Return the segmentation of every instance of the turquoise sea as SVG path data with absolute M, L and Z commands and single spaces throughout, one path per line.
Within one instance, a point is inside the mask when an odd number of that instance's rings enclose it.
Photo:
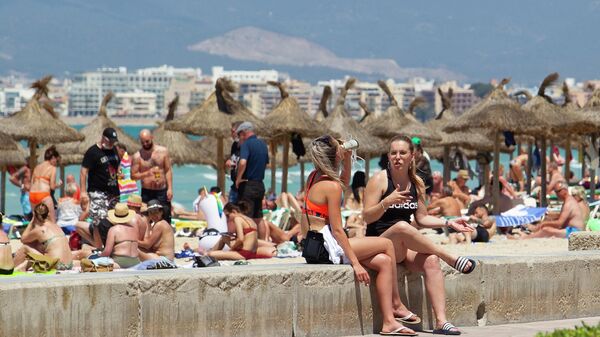
M 216 186 L 217 175 L 215 170 L 209 166 L 197 165 L 174 166 L 174 201 L 180 203 L 187 209 L 191 209 L 193 200 L 196 198 L 198 188 L 205 186 L 209 187 Z M 7 189 L 6 214 L 21 214 L 21 208 L 19 204 L 19 197 L 20 193 L 18 189 L 7 181 Z M 295 193 L 300 189 L 300 166 L 297 165 L 289 169 L 288 184 L 288 191 Z M 135 139 L 142 128 L 153 128 L 155 125 L 149 126 L 122 126 L 123 130 Z M 79 182 L 79 166 L 69 166 L 65 168 L 66 174 L 73 174 Z M 379 170 L 378 163 L 378 157 L 370 161 L 371 175 Z M 433 171 L 442 171 L 442 164 L 434 159 L 431 164 Z M 265 184 L 267 191 L 270 187 L 270 180 L 271 174 L 269 169 L 265 174 Z M 501 154 L 501 163 L 508 168 L 509 158 L 509 154 Z M 279 169 L 276 174 L 277 180 L 277 190 L 281 189 L 281 172 Z M 580 173 L 580 164 L 572 165 L 573 170 L 578 177 Z M 305 177 L 309 174 L 312 169 L 312 165 L 306 163 L 305 168 Z M 479 183 L 474 179 L 469 181 L 469 186 L 474 189 Z M 354 169 L 364 170 L 364 162 L 358 162 Z M 577 159 L 577 151 L 573 150 L 573 157 Z M 474 169 L 476 164 L 472 161 L 471 165 Z M 79 129 L 83 126 L 79 125 L 74 127 Z M 230 182 L 228 178 L 227 182 L 229 187 Z M 452 177 L 456 174 L 454 171 Z

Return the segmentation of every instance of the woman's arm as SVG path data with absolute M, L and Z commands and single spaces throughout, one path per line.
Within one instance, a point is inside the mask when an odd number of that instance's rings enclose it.
M 100 255 L 100 256 L 107 257 L 111 256 L 114 247 L 116 234 L 115 233 L 115 228 L 114 226 L 109 229 L 109 230 L 107 234 L 107 238 L 106 243 L 104 247 L 104 249 Z
M 138 240 L 138 246 L 145 249 L 149 249 L 152 247 L 160 240 L 161 236 L 161 232 L 159 228 L 155 228 L 159 224 L 155 224 L 154 228 L 152 228 L 150 235 L 146 235 L 144 239 L 145 240 Z M 163 221 L 165 220 L 160 220 Z
M 27 244 L 35 242 L 37 240 L 37 236 L 34 231 L 35 225 L 33 221 L 31 221 L 27 226 L 25 230 L 21 235 L 21 241 L 23 244 Z
M 349 186 L 351 177 L 351 159 L 352 151 L 345 151 L 344 154 L 344 158 L 342 163 L 343 165 L 342 170 L 340 176 L 340 178 L 345 187 Z
M 460 232 L 472 232 L 473 228 L 471 227 L 463 220 L 460 221 L 448 220 L 433 216 L 428 215 L 426 206 L 420 198 L 418 204 L 417 212 L 415 214 L 415 218 L 416 222 L 420 227 L 427 228 L 431 228 L 450 227 Z
M 368 181 L 367 185 L 364 192 L 364 207 L 362 212 L 364 221 L 368 224 L 376 221 L 381 218 L 390 205 L 405 202 L 409 197 L 410 190 L 401 191 L 401 190 L 397 188 L 389 195 L 383 199 L 380 199 L 385 192 L 385 188 L 387 188 L 387 176 L 385 171 L 379 173 Z
M 234 220 L 236 232 L 236 237 L 234 241 L 229 243 L 230 248 L 233 250 L 238 250 L 243 247 L 243 245 L 245 237 L 243 230 L 243 226 L 244 220 L 241 216 L 237 216 Z
M 62 185 L 62 181 L 59 181 L 59 183 L 56 183 L 56 167 L 52 167 L 51 170 L 51 174 L 49 183 L 50 187 L 51 190 L 55 190 L 61 186 Z

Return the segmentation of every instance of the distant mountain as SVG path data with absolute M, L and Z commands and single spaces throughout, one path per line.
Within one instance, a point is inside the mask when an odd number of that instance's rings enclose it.
M 188 46 L 188 50 L 229 57 L 236 60 L 251 61 L 277 65 L 320 67 L 330 68 L 364 74 L 372 75 L 376 74 L 398 79 L 404 79 L 418 76 L 443 80 L 464 80 L 465 76 L 445 69 L 437 68 L 402 68 L 392 59 L 378 59 L 346 58 L 338 56 L 330 50 L 318 44 L 303 38 L 295 37 L 266 30 L 251 26 L 247 26 L 230 31 L 218 37 L 210 38 L 195 44 Z

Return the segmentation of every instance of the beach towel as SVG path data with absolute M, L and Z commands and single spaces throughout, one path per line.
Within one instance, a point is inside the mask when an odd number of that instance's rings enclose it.
M 537 207 L 527 207 L 523 205 L 519 205 L 495 217 L 497 227 L 516 227 L 538 221 L 542 219 L 548 209 L 544 207 L 539 208 Z

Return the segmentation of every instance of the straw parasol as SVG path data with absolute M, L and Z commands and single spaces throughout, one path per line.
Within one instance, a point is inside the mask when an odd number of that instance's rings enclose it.
M 371 156 L 385 152 L 385 144 L 379 139 L 371 135 L 366 128 L 362 127 L 357 121 L 350 117 L 344 107 L 346 95 L 348 91 L 354 84 L 356 80 L 351 77 L 347 82 L 336 102 L 336 105 L 331 115 L 325 119 L 324 123 L 327 128 L 343 139 L 348 139 L 352 138 L 357 140 L 359 144 L 357 153 L 365 158 L 367 164 Z M 368 174 L 368 163 L 366 169 Z
M 159 127 L 152 131 L 154 141 L 158 144 L 164 146 L 168 149 L 170 158 L 172 163 L 177 165 L 192 164 L 212 165 L 215 162 L 211 159 L 211 153 L 201 146 L 199 146 L 198 142 L 190 139 L 183 132 L 166 130 L 164 124 L 169 121 L 173 120 L 175 111 L 176 111 L 179 100 L 179 96 L 177 94 L 174 99 L 168 104 L 168 112 L 164 122 L 159 123 Z
M 391 104 L 384 114 L 387 118 L 380 118 L 373 122 L 369 127 L 371 134 L 384 139 L 388 139 L 397 135 L 402 134 L 411 137 L 419 137 L 425 142 L 435 142 L 441 139 L 435 132 L 421 123 L 412 115 L 415 108 L 421 105 L 426 101 L 421 97 L 415 98 L 411 103 L 408 112 L 403 111 L 399 106 L 397 101 L 389 88 L 385 82 L 379 81 L 378 83 L 381 88 L 389 97 Z
M 91 146 L 95 145 L 99 140 L 102 133 L 105 128 L 112 128 L 116 131 L 119 142 L 125 145 L 129 153 L 136 153 L 140 148 L 140 144 L 122 130 L 117 124 L 108 117 L 107 110 L 107 105 L 114 96 L 110 90 L 103 98 L 97 115 L 89 124 L 82 128 L 80 132 L 86 136 L 85 140 L 81 142 L 70 142 L 57 145 L 57 149 L 61 156 L 61 164 L 69 165 L 72 164 L 79 164 L 83 160 L 83 156 Z M 79 156 L 73 156 L 69 158 L 64 155 L 81 155 Z
M 332 90 L 330 86 L 326 85 L 325 87 L 324 85 L 323 91 L 319 105 L 319 109 L 318 110 L 315 114 L 314 119 L 318 122 L 322 122 L 329 115 L 327 107 L 327 102 L 331 96 L 332 94 Z
M 321 135 L 327 133 L 327 129 L 321 124 L 311 118 L 305 111 L 300 108 L 296 99 L 290 96 L 281 82 L 277 82 L 269 81 L 268 84 L 278 88 L 281 95 L 281 100 L 269 114 L 263 120 L 270 132 L 273 144 L 277 144 L 278 140 L 283 143 L 282 187 L 281 185 L 281 192 L 287 192 L 288 162 L 290 144 L 292 136 L 295 134 L 306 137 L 316 137 Z M 276 172 L 276 167 L 272 164 L 272 174 Z M 270 187 L 275 191 L 275 184 Z M 276 148 L 272 145 L 272 149 Z
M 600 89 L 595 89 L 591 96 L 581 110 L 580 114 L 585 121 L 591 126 L 597 129 L 600 128 Z M 589 169 L 590 177 L 591 181 L 595 181 L 597 162 L 592 162 Z M 594 130 L 591 134 L 591 145 L 595 148 L 597 148 L 597 142 L 598 132 Z M 595 184 L 590 184 L 590 194 L 593 201 L 595 193 Z M 584 172 L 584 165 L 582 165 L 582 177 Z M 584 148 L 582 146 L 582 151 Z
M 217 158 L 217 171 L 218 179 L 217 184 L 223 190 L 225 190 L 225 173 L 223 147 L 223 140 L 231 136 L 231 124 L 234 122 L 248 121 L 253 123 L 257 133 L 265 132 L 264 123 L 244 106 L 243 104 L 233 98 L 231 95 L 236 89 L 233 83 L 229 80 L 225 78 L 219 78 L 215 85 L 215 91 L 199 106 L 180 117 L 165 123 L 165 129 L 203 136 L 215 137 L 217 140 L 216 152 Z
M 43 99 L 48 100 L 48 85 L 52 77 L 48 76 L 34 83 L 30 86 L 36 90 L 33 97 L 27 104 L 24 109 L 5 119 L 0 124 L 0 131 L 6 133 L 16 140 L 27 140 L 30 154 L 29 159 L 29 164 L 32 169 L 36 166 L 36 152 L 38 144 L 58 143 L 70 141 L 81 140 L 85 137 L 60 120 L 50 104 L 42 102 Z
M 0 188 L 1 192 L 0 209 L 3 213 L 5 212 L 6 192 L 6 180 L 7 166 L 16 165 L 24 165 L 26 162 L 26 151 L 8 135 L 0 132 L 0 163 L 1 175 Z
M 451 121 L 444 127 L 444 131 L 450 132 L 464 130 L 469 130 L 475 128 L 484 128 L 494 132 L 494 179 L 498 182 L 499 170 L 500 131 L 509 131 L 517 133 L 543 132 L 544 121 L 540 120 L 533 114 L 525 114 L 518 103 L 509 97 L 504 90 L 504 87 L 511 79 L 503 79 L 498 86 L 491 91 L 484 99 L 474 106 L 461 116 Z M 499 191 L 498 184 L 493 184 L 494 214 L 498 214 L 498 203 Z

